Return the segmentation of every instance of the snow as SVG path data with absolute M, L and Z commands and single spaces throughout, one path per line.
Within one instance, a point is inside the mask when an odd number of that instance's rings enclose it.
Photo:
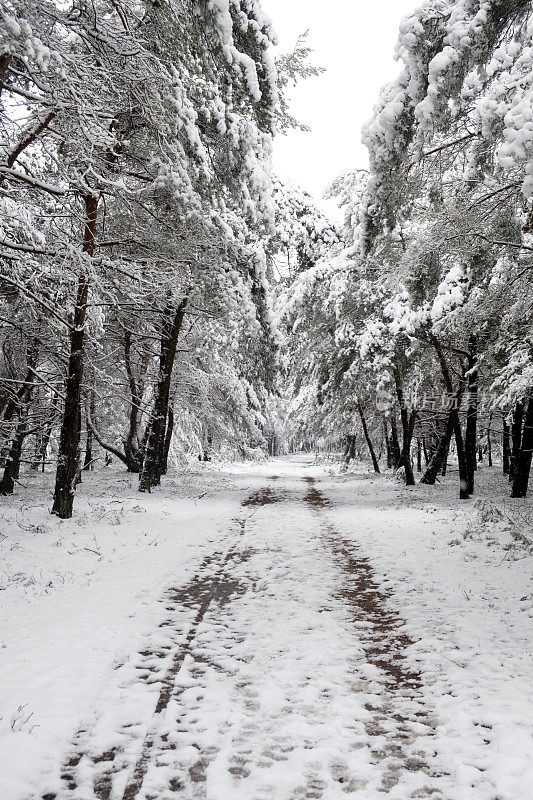
M 25 488 L 2 509 L 1 650 L 0 797 L 27 800 L 52 793 L 75 800 L 122 799 L 138 765 L 144 777 L 135 797 L 278 800 L 360 798 L 364 800 L 439 796 L 448 800 L 529 800 L 533 782 L 531 661 L 532 613 L 531 559 L 514 529 L 516 505 L 502 501 L 506 486 L 487 469 L 477 475 L 482 499 L 457 505 L 454 475 L 441 486 L 407 488 L 386 476 L 369 476 L 361 466 L 347 474 L 301 456 L 255 464 L 213 465 L 167 480 L 162 489 L 141 497 L 135 490 L 135 478 L 109 469 L 85 477 L 74 519 L 64 523 L 47 514 L 49 476 L 24 476 Z M 519 501 L 520 520 L 533 519 L 533 503 Z

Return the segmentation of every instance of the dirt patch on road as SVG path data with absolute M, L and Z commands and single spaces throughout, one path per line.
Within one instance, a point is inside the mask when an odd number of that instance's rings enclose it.
M 252 494 L 242 502 L 242 506 L 244 507 L 263 506 L 283 501 L 284 497 L 269 487 L 265 487 Z

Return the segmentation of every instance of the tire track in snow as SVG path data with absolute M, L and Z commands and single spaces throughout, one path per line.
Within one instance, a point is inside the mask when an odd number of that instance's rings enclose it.
M 365 708 L 374 715 L 372 721 L 366 724 L 367 734 L 381 743 L 371 750 L 376 762 L 384 767 L 381 791 L 388 792 L 396 786 L 405 771 L 422 773 L 432 780 L 445 774 L 428 763 L 427 753 L 417 754 L 416 745 L 419 736 L 433 736 L 436 722 L 420 697 L 422 682 L 421 675 L 406 664 L 405 650 L 414 642 L 401 630 L 405 623 L 398 612 L 389 603 L 392 594 L 379 585 L 369 560 L 360 554 L 358 546 L 340 535 L 323 512 L 332 504 L 317 488 L 314 477 L 305 477 L 308 487 L 304 500 L 320 519 L 323 527 L 323 541 L 342 575 L 342 583 L 338 595 L 347 605 L 361 640 L 367 662 L 379 670 L 381 687 L 378 704 L 366 703 Z M 436 798 L 442 796 L 438 786 L 429 784 L 418 788 L 412 797 L 423 798 Z
M 77 771 L 85 760 L 95 772 L 93 783 L 94 797 L 98 800 L 108 800 L 115 795 L 113 777 L 118 773 L 127 771 L 129 775 L 124 791 L 120 793 L 121 800 L 136 800 L 142 788 L 147 771 L 153 759 L 166 745 L 165 739 L 159 735 L 158 724 L 174 695 L 179 693 L 175 688 L 176 680 L 194 644 L 206 614 L 216 605 L 219 609 L 244 592 L 249 587 L 231 576 L 231 566 L 237 558 L 242 563 L 250 554 L 241 547 L 246 534 L 246 518 L 240 517 L 234 520 L 240 531 L 223 553 L 216 552 L 204 558 L 192 580 L 184 586 L 167 590 L 163 599 L 167 611 L 178 609 L 196 609 L 196 613 L 183 642 L 177 646 L 168 666 L 163 674 L 151 725 L 144 737 L 141 749 L 133 767 L 123 761 L 123 749 L 114 747 L 96 755 L 88 755 L 92 727 L 88 725 L 80 728 L 74 739 L 74 745 L 61 770 L 61 780 L 68 796 L 73 795 L 78 788 Z M 240 504 L 245 508 L 266 505 L 278 501 L 279 497 L 268 487 L 252 494 Z M 168 659 L 168 652 L 161 648 L 139 652 L 139 656 L 148 663 L 143 672 L 157 672 L 152 663 L 154 659 Z M 191 777 L 194 783 L 202 781 L 202 759 L 199 759 L 192 772 Z M 41 795 L 42 800 L 60 800 L 64 793 L 51 792 Z M 172 619 L 168 619 L 161 625 L 172 626 Z M 177 784 L 174 788 L 177 792 L 181 787 Z M 179 624 L 175 630 L 180 635 Z M 212 574 L 206 578 L 205 573 Z
M 230 601 L 233 596 L 246 590 L 227 573 L 227 565 L 237 553 L 238 544 L 234 543 L 228 550 L 213 579 L 207 581 L 201 577 L 202 568 L 189 584 L 181 588 L 169 591 L 170 599 L 178 605 L 190 606 L 199 603 L 198 611 L 183 646 L 175 652 L 171 665 L 164 677 L 154 713 L 156 717 L 165 711 L 173 695 L 176 678 L 198 634 L 200 626 L 207 612 L 215 602 L 221 607 Z M 155 729 L 149 732 L 144 740 L 142 748 L 130 778 L 122 795 L 122 800 L 136 800 L 142 786 L 158 737 L 156 724 Z M 202 566 L 208 569 L 212 567 L 213 557 L 209 556 L 204 561 Z M 245 520 L 238 520 L 241 527 L 239 539 L 245 535 Z

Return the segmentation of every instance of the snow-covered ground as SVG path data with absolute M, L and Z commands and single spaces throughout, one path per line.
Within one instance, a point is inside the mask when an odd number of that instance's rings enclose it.
M 176 797 L 211 800 L 323 800 L 432 797 L 447 800 L 531 800 L 533 783 L 532 608 L 531 559 L 523 539 L 533 514 L 532 501 L 503 505 L 505 485 L 487 472 L 479 475 L 483 500 L 457 504 L 454 486 L 407 488 L 390 479 L 356 471 L 344 474 L 303 457 L 221 468 L 209 465 L 182 478 L 167 478 L 162 489 L 150 495 L 137 494 L 135 477 L 110 470 L 86 476 L 72 521 L 61 522 L 48 514 L 50 479 L 33 476 L 1 510 L 0 641 L 0 793 L 1 800 L 97 800 L 165 800 Z

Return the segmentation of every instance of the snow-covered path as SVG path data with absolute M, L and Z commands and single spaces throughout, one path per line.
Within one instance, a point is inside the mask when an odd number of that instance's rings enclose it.
M 274 800 L 407 798 L 440 798 L 454 800 L 528 800 L 531 692 L 519 653 L 498 652 L 499 639 L 489 624 L 487 652 L 496 649 L 502 668 L 489 687 L 483 686 L 483 670 L 469 673 L 469 654 L 458 646 L 449 629 L 450 616 L 439 617 L 441 597 L 431 606 L 433 576 L 428 558 L 427 527 L 438 528 L 438 520 L 424 509 L 399 508 L 396 486 L 385 487 L 364 476 L 335 480 L 306 460 L 280 461 L 233 476 L 238 492 L 218 538 L 198 543 L 196 566 L 162 588 L 145 620 L 139 650 L 113 662 L 92 702 L 79 711 L 74 734 L 48 775 L 38 779 L 39 790 L 23 795 L 17 790 L 2 797 L 55 800 Z M 435 669 L 436 652 L 444 663 L 447 646 L 464 671 L 451 686 L 448 664 Z M 501 625 L 512 649 L 524 645 L 524 627 Z M 450 589 L 446 564 L 436 565 L 444 597 Z M 498 716 L 489 722 L 483 689 L 487 687 Z M 426 536 L 413 548 L 420 551 L 421 574 L 411 551 L 415 537 Z M 479 656 L 486 646 L 481 634 L 474 648 Z M 515 744 L 514 761 L 506 761 L 511 740 Z M 470 689 L 479 681 L 476 706 Z M 448 518 L 442 532 L 449 538 Z
M 272 476 L 246 498 L 222 548 L 205 558 L 191 582 L 167 590 L 166 618 L 140 655 L 137 675 L 159 687 L 153 717 L 131 714 L 116 728 L 117 704 L 98 710 L 98 720 L 81 731 L 61 773 L 65 787 L 56 797 L 135 799 L 176 797 L 263 800 L 318 798 L 329 800 L 364 789 L 364 797 L 397 787 L 402 796 L 429 797 L 438 784 L 432 779 L 432 717 L 418 696 L 421 679 L 402 664 L 403 650 L 410 642 L 401 631 L 402 622 L 375 583 L 369 562 L 331 526 L 326 513 L 328 502 L 312 478 Z

